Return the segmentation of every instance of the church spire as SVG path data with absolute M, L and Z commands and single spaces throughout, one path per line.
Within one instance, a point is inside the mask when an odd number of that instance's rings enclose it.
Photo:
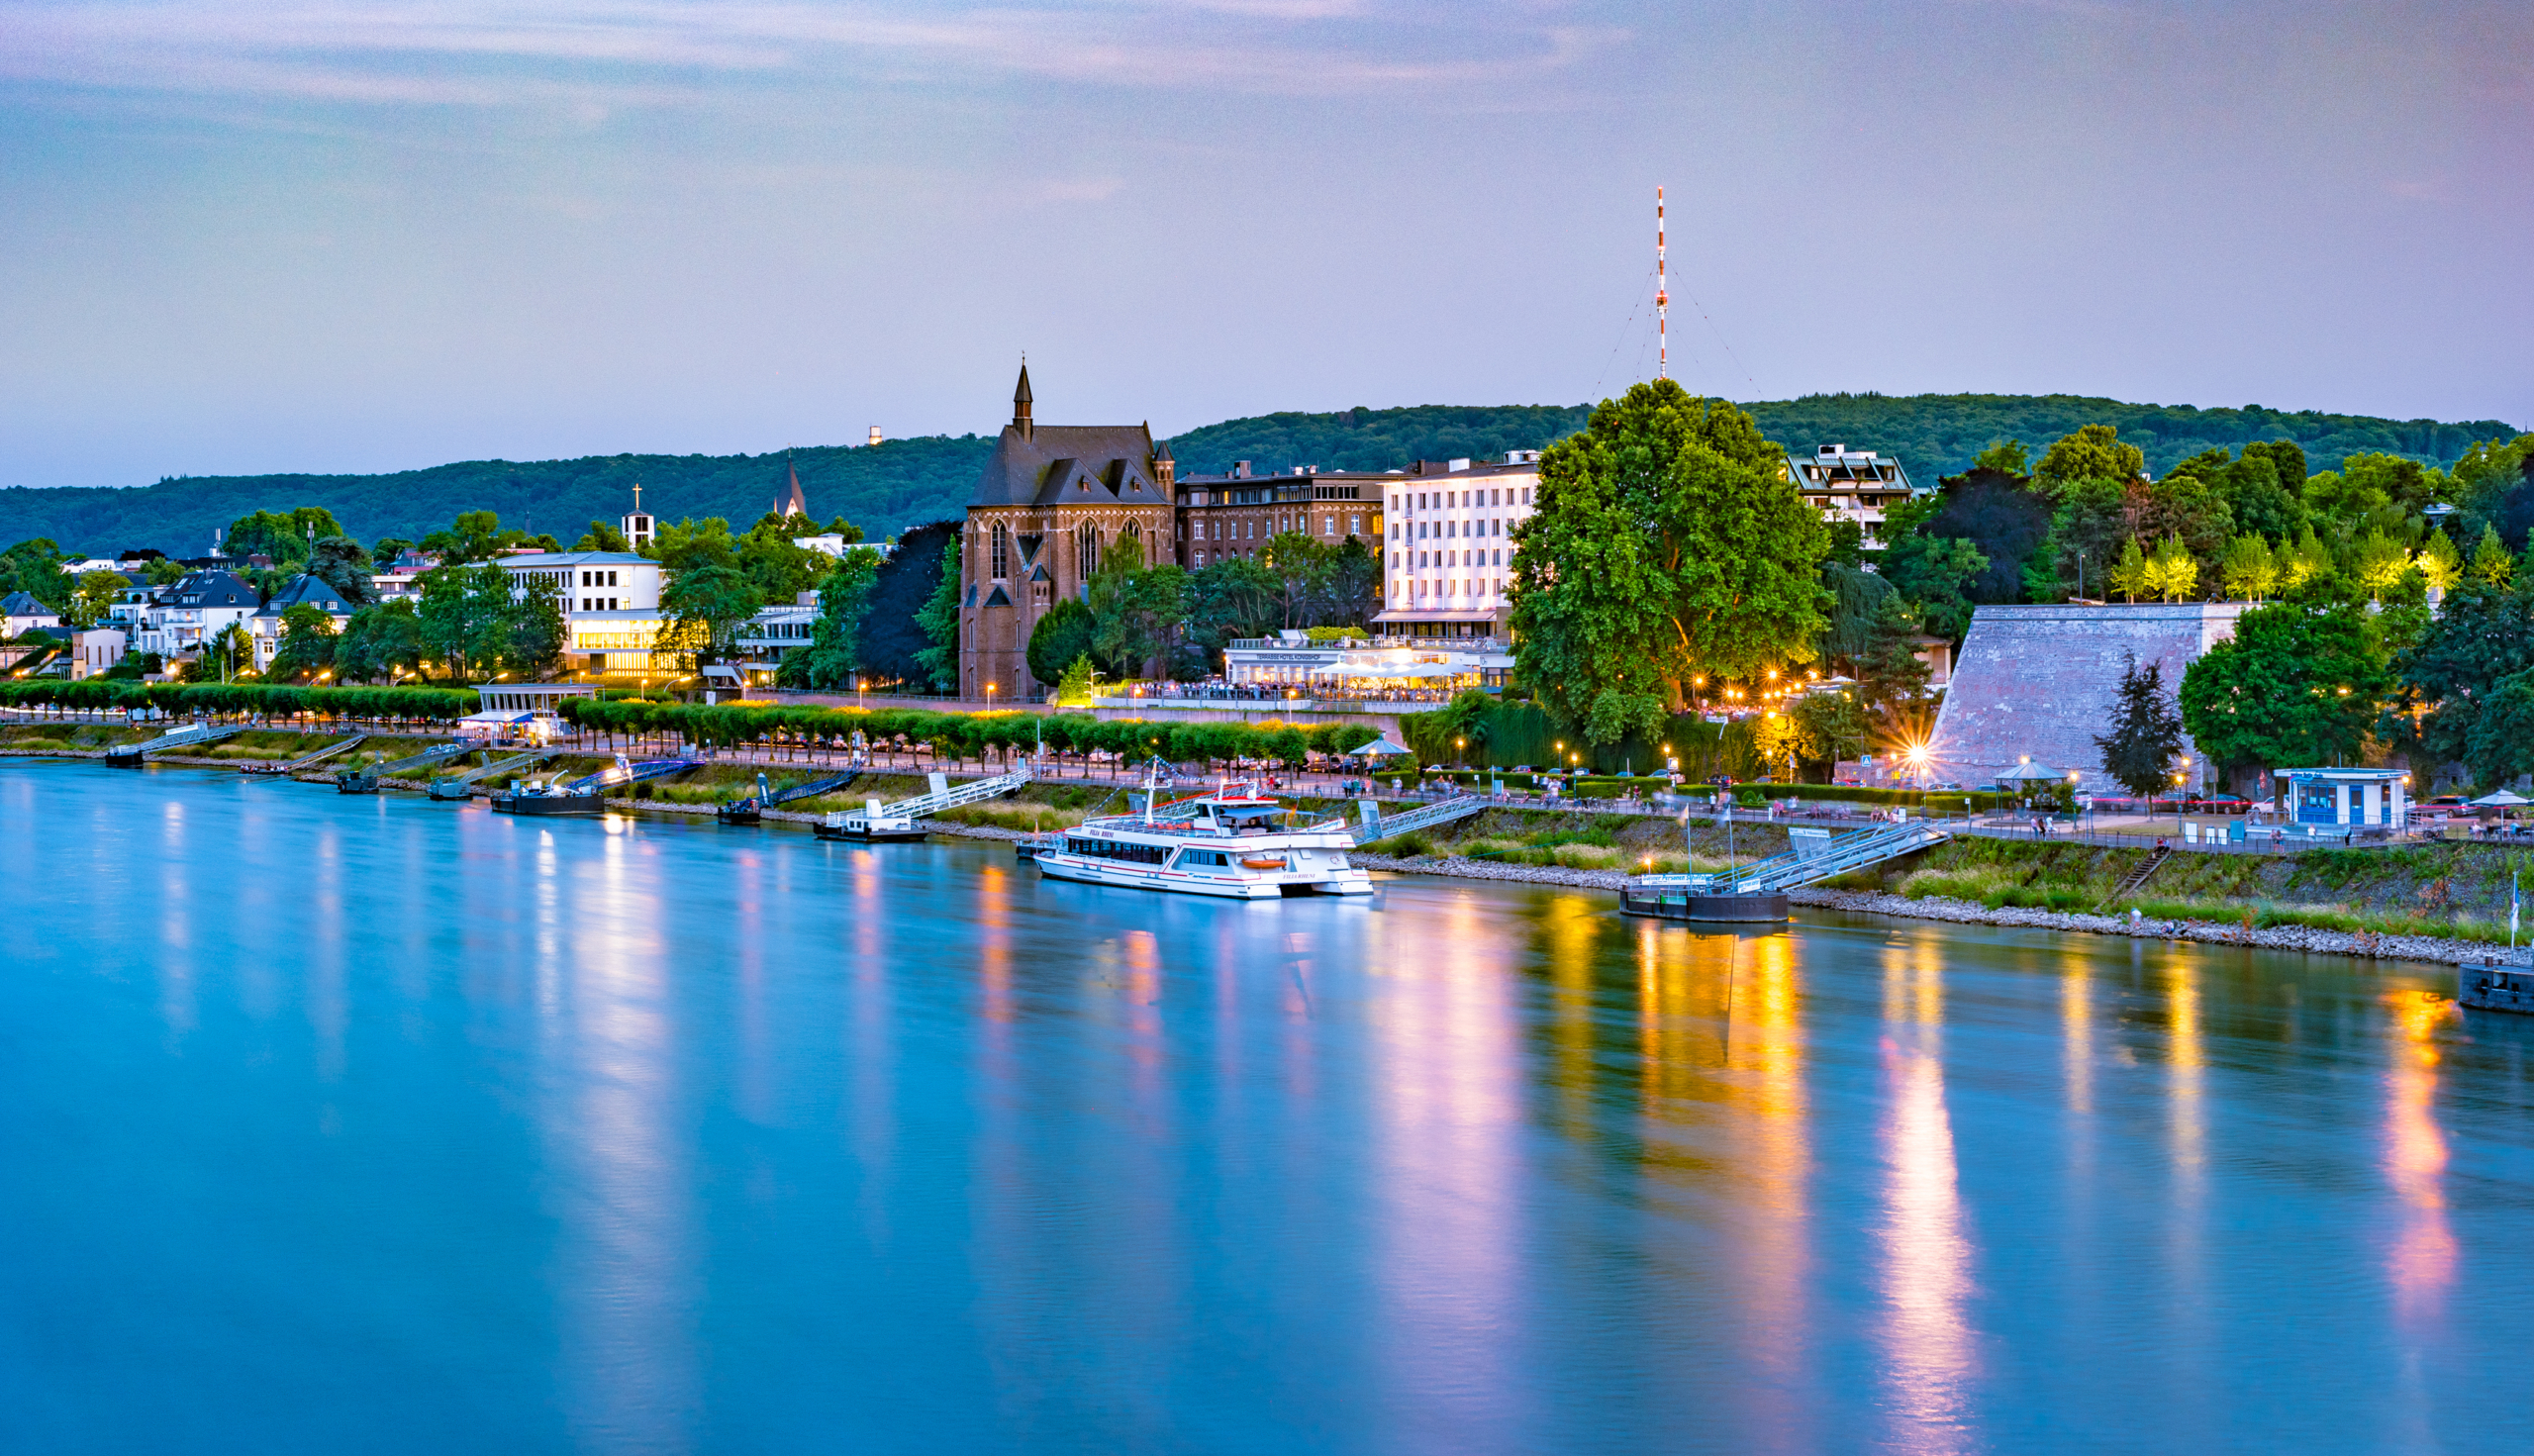
M 1033 430 L 1031 415 L 1032 397 L 1026 367 L 1024 354 L 1014 398 L 1015 412 L 1012 427 L 1021 433 L 1024 439 L 1032 437 Z

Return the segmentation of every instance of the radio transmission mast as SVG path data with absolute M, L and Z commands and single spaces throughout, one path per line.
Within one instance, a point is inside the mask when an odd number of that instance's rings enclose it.
M 1658 184 L 1657 193 L 1657 258 L 1658 379 L 1668 378 L 1668 297 L 1667 286 L 1664 188 Z

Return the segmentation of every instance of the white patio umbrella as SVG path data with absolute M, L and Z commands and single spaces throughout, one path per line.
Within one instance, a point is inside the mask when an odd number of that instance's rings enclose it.
M 1408 754 L 1413 750 L 1393 740 L 1386 732 L 1375 739 L 1346 751 L 1345 756 L 1377 757 Z
M 2526 806 L 2534 801 L 2502 789 L 2469 802 L 2473 807 L 2488 807 L 2509 808 Z

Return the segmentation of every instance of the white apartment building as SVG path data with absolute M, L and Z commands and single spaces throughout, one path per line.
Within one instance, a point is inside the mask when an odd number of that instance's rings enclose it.
M 1476 463 L 1469 459 L 1421 462 L 1415 471 L 1386 481 L 1386 609 L 1374 619 L 1376 634 L 1436 637 L 1486 637 L 1499 635 L 1507 612 L 1511 531 L 1536 508 L 1539 451 L 1511 451 L 1500 461 Z
M 1818 446 L 1810 456 L 1786 455 L 1784 468 L 1801 493 L 1829 521 L 1850 520 L 1861 527 L 1863 549 L 1877 552 L 1885 548 L 1884 528 L 1888 509 L 1923 493 L 1913 486 L 1900 462 L 1871 450 L 1853 451 L 1843 442 Z
M 234 572 L 223 570 L 195 571 L 160 591 L 142 616 L 137 649 L 170 658 L 194 652 L 231 627 L 249 621 L 262 606 L 257 591 Z

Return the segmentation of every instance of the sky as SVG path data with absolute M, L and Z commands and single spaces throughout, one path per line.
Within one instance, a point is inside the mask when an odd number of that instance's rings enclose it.
M 0 22 L 0 485 L 136 485 L 173 474 L 392 470 L 461 459 L 740 451 L 1000 428 L 1025 351 L 1042 422 L 1191 427 L 1275 410 L 1586 401 L 1651 375 L 1654 190 L 1670 198 L 1671 374 L 1696 391 L 1746 400 L 1844 390 L 2099 394 L 2134 401 L 2534 422 L 2534 5 L 1984 0 L 1719 4 L 1247 0 L 895 4 L 12 0 Z

